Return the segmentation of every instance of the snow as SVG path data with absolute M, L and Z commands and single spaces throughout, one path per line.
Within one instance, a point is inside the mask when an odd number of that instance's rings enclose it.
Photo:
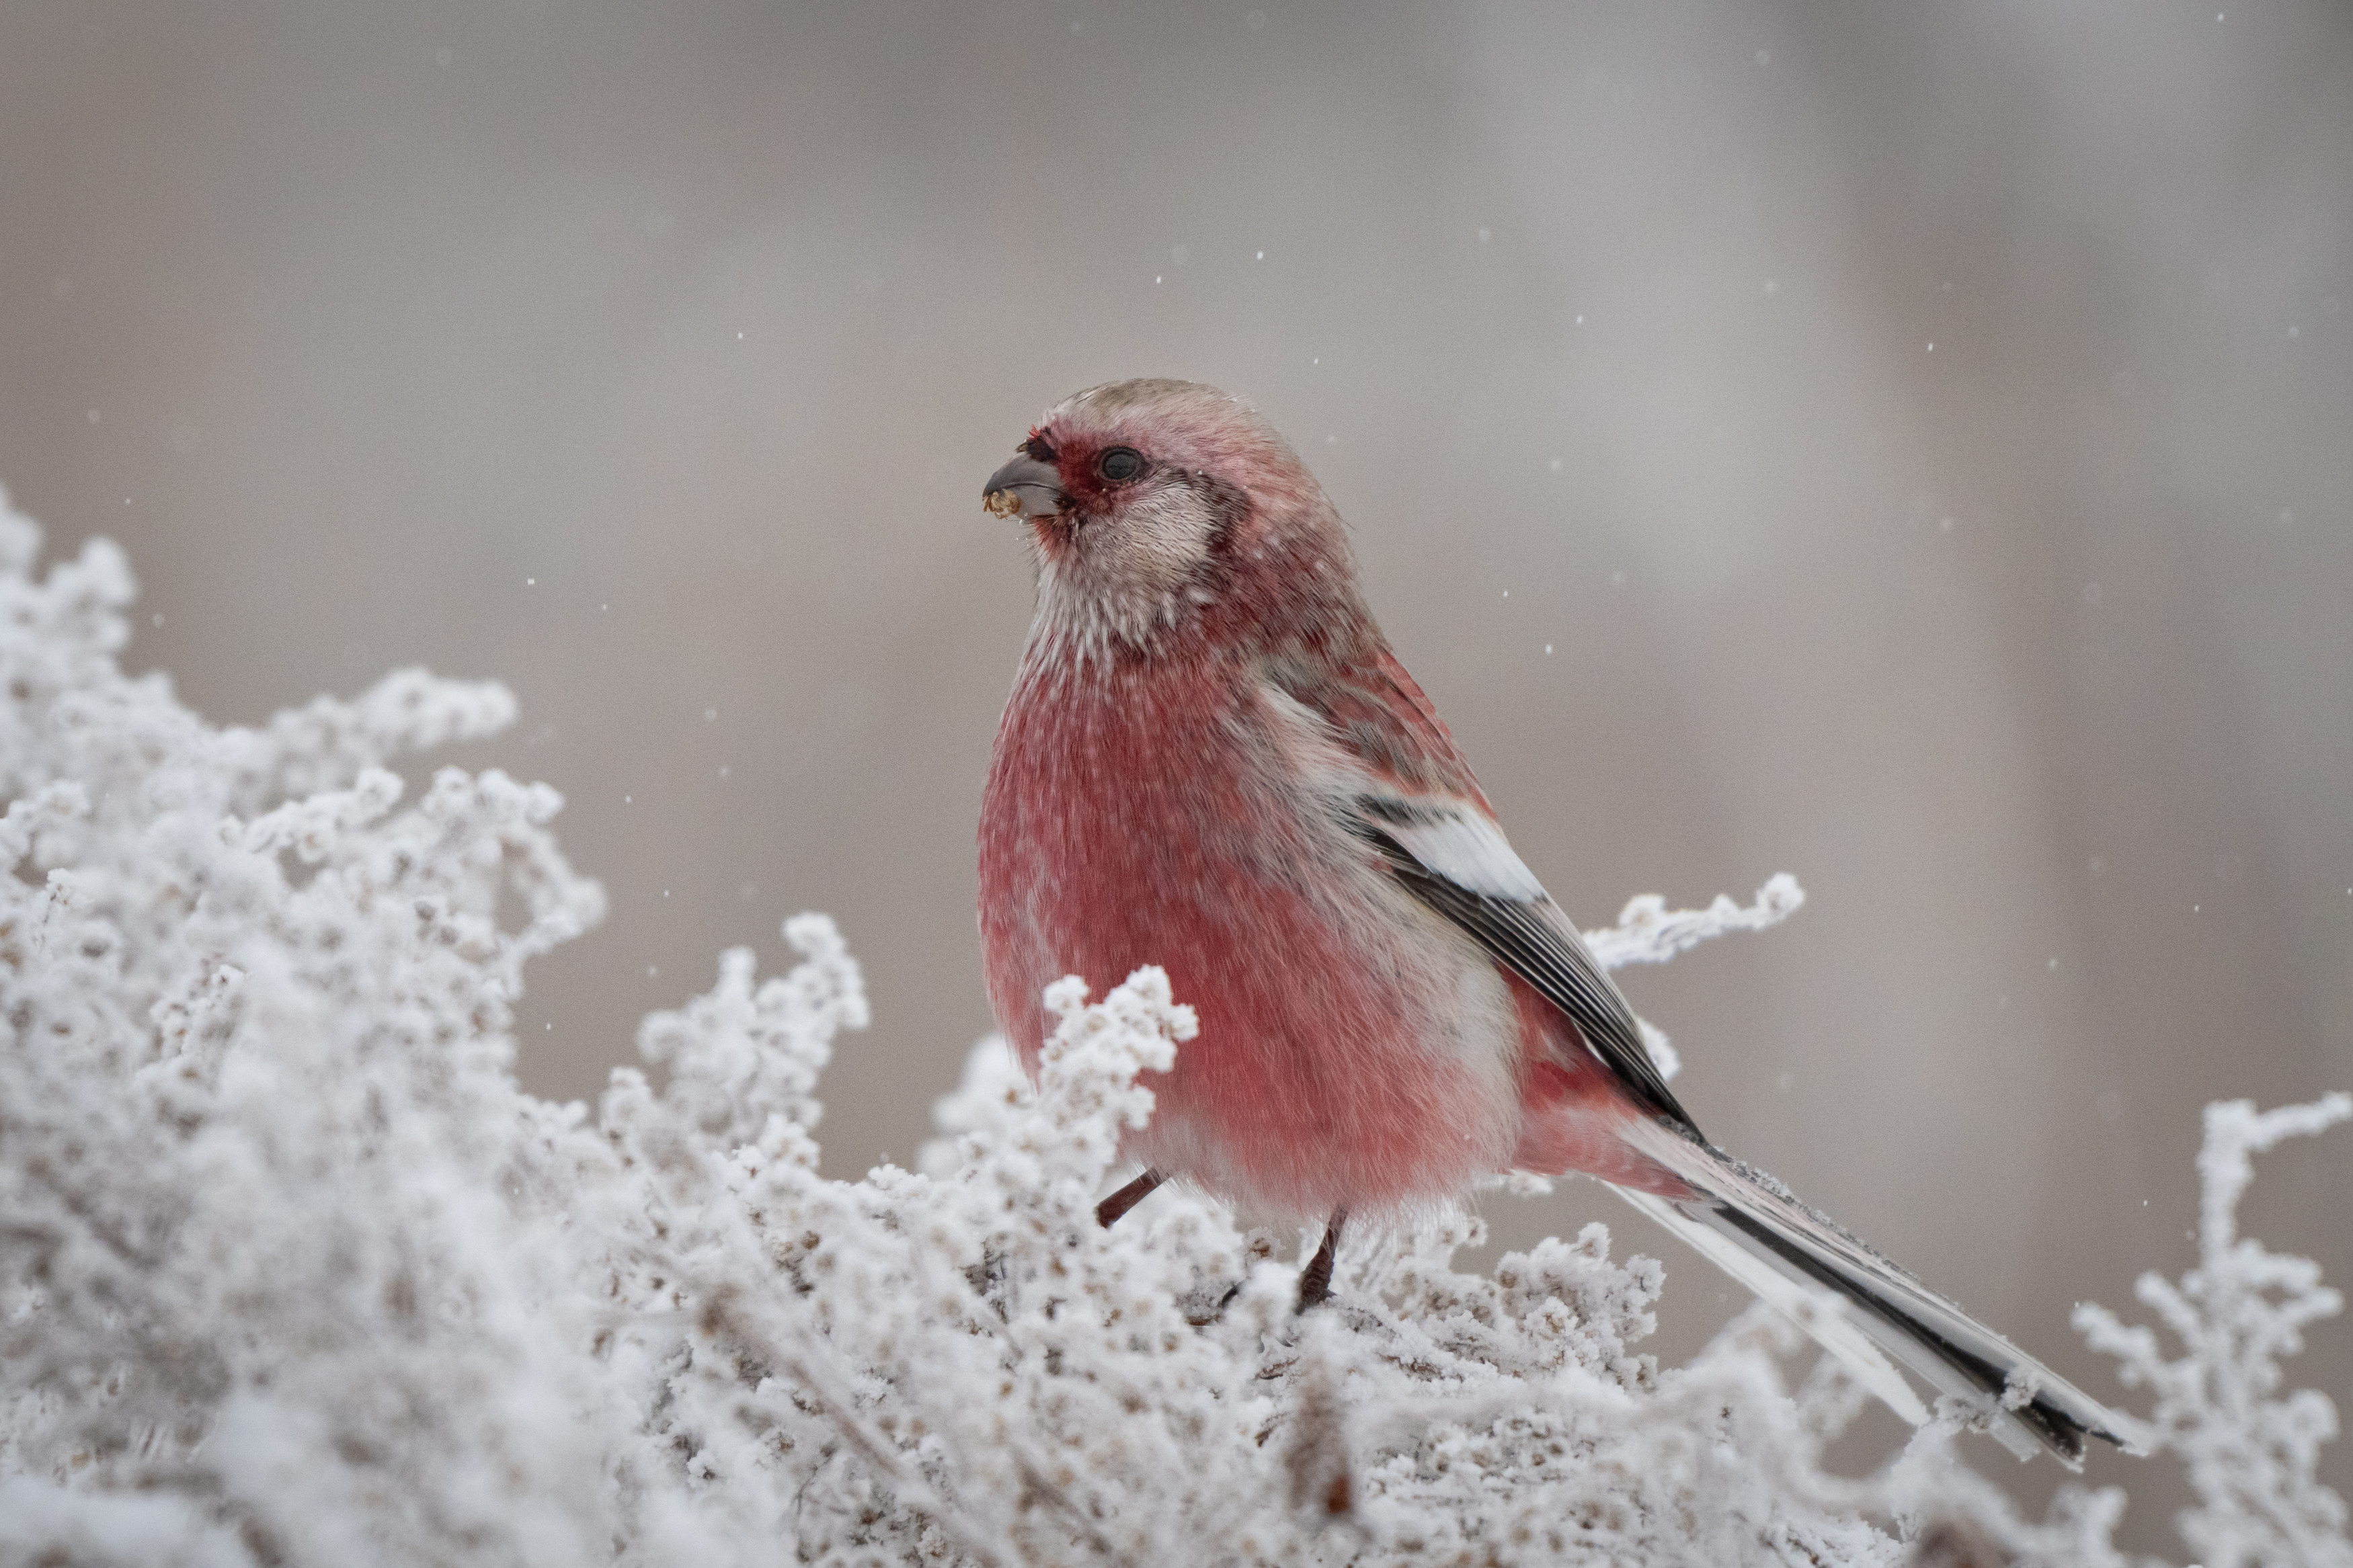
M 1998 1549 L 2026 1563 L 2108 1564 L 2124 1493 L 2070 1487 L 2033 1522 L 1968 1466 L 1992 1451 L 1949 1415 L 1859 1479 L 1824 1468 L 1861 1395 L 1771 1312 L 1746 1312 L 1687 1367 L 1662 1367 L 1643 1349 L 1666 1277 L 1655 1260 L 1616 1258 L 1600 1225 L 1465 1273 L 1452 1259 L 1483 1233 L 1469 1213 L 1344 1247 L 1331 1309 L 1293 1318 L 1294 1268 L 1206 1197 L 1170 1186 L 1108 1233 L 1091 1220 L 1125 1128 L 1151 1114 L 1137 1076 L 1185 1048 L 1196 1021 L 1150 968 L 1093 999 L 1077 980 L 1049 993 L 1059 1022 L 1034 1089 L 995 1040 L 976 1047 L 916 1167 L 832 1182 L 818 1170 L 820 1078 L 839 1037 L 868 1019 L 860 973 L 831 922 L 810 914 L 786 925 L 799 963 L 764 980 L 746 952 L 723 954 L 712 990 L 643 1024 L 640 1049 L 668 1078 L 618 1070 L 594 1111 L 520 1092 L 511 1033 L 527 963 L 595 922 L 602 901 L 552 835 L 560 797 L 495 771 L 399 777 L 402 756 L 512 721 L 505 691 L 405 670 L 350 700 L 322 698 L 252 730 L 210 727 L 155 679 L 119 671 L 133 585 L 120 552 L 100 541 L 37 576 L 38 531 L 0 504 L 0 1564 L 507 1563 L 1029 1563 L 1892 1564 Z M 2209 1111 L 2204 1242 L 2197 1268 L 2140 1290 L 2181 1352 L 2094 1307 L 2083 1328 L 2155 1402 L 2138 1435 L 2187 1462 L 2200 1500 L 2181 1529 L 2204 1564 L 2348 1562 L 2343 1504 L 2313 1479 L 2336 1415 L 2321 1394 L 2282 1390 L 2302 1326 L 2338 1307 L 2313 1268 L 2235 1234 L 2252 1153 L 2347 1115 L 2343 1096 L 2304 1109 Z M 1753 905 L 1678 912 L 1641 899 L 1594 945 L 1610 963 L 1657 962 L 1706 936 L 1782 919 L 1801 895 L 1777 878 Z

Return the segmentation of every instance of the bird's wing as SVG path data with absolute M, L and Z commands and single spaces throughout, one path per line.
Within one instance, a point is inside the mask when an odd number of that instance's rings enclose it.
M 1628 1142 L 1683 1184 L 1680 1197 L 1620 1186 L 1627 1199 L 1799 1323 L 1896 1411 L 1916 1424 L 1927 1413 L 1885 1357 L 1892 1354 L 1944 1393 L 1991 1401 L 1994 1435 L 2023 1458 L 2038 1440 L 2075 1467 L 2089 1436 L 2123 1445 L 2121 1419 L 1869 1248 L 1772 1180 L 1706 1144 L 1652 1065 L 1632 1012 L 1575 929 L 1512 847 L 1430 703 L 1389 653 L 1340 661 L 1287 692 L 1320 713 L 1327 735 L 1347 753 L 1349 784 L 1339 806 L 1347 829 L 1374 850 L 1378 864 L 1572 1020 L 1588 1052 L 1653 1119 L 1627 1130 Z
M 1497 963 L 1523 980 L 1573 1023 L 1589 1055 L 1641 1106 L 1696 1137 L 1697 1131 L 1651 1058 L 1631 1009 L 1575 928 L 1508 843 L 1487 802 L 1426 698 L 1391 653 L 1384 649 L 1341 673 L 1289 694 L 1321 712 L 1328 732 L 1361 767 L 1360 783 L 1340 804 L 1346 829 L 1376 851 L 1379 863 L 1419 899 L 1468 934 Z
M 1511 847 L 1493 818 L 1460 799 L 1366 793 L 1356 795 L 1346 826 L 1373 848 L 1400 883 L 1472 937 L 1498 963 L 1518 976 L 1573 1022 L 1588 1052 L 1639 1104 L 1697 1134 L 1651 1059 L 1631 1010 L 1577 932 Z

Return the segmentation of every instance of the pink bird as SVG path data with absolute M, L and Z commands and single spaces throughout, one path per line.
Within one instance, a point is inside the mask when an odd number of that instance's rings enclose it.
M 988 986 L 998 1021 L 1033 1076 L 1049 1024 L 1041 992 L 1065 973 L 1105 984 L 1158 963 L 1201 1025 L 1167 1074 L 1152 1077 L 1156 1112 L 1123 1152 L 1146 1169 L 1098 1208 L 1107 1226 L 1171 1175 L 1199 1184 L 1257 1217 L 1326 1222 L 1323 1243 L 1300 1279 L 1303 1310 L 1323 1301 L 1346 1216 L 1398 1217 L 1458 1199 L 1479 1174 L 1508 1169 L 1594 1174 L 1809 1330 L 1889 1404 L 1917 1423 L 1927 1414 L 1883 1351 L 1939 1389 L 1985 1404 L 1995 1434 L 2023 1457 L 2039 1442 L 2078 1465 L 2087 1434 L 2121 1446 L 2111 1413 L 1763 1175 L 1708 1143 L 1651 1060 L 1630 1006 L 1506 837 L 1453 741 L 1367 611 L 1336 511 L 1288 444 L 1248 405 L 1203 384 L 1141 379 L 1087 389 L 1050 410 L 986 486 L 990 511 L 1026 522 L 1039 580 L 1036 615 L 995 745 L 980 822 L 980 915 Z

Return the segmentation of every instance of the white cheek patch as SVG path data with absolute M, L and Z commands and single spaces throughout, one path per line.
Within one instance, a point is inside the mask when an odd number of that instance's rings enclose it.
M 1098 564 L 1113 588 L 1130 593 L 1167 594 L 1185 584 L 1208 558 L 1219 521 L 1190 489 L 1171 486 L 1137 500 L 1115 521 L 1105 525 L 1085 544 L 1099 552 Z
M 1366 796 L 1359 800 L 1365 815 L 1426 869 L 1469 892 L 1510 901 L 1535 902 L 1547 897 L 1540 882 L 1512 848 L 1499 826 L 1484 815 L 1453 803 L 1424 797 Z

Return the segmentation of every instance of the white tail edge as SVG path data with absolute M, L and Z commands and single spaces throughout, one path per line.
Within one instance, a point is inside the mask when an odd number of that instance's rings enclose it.
M 1620 1187 L 1620 1195 L 1794 1321 L 1848 1367 L 1863 1386 L 1915 1426 L 1928 1419 L 1928 1411 L 1887 1358 L 1892 1357 L 1938 1390 L 1987 1408 L 1991 1436 L 2022 1459 L 2046 1448 L 2072 1468 L 2080 1468 L 2086 1436 L 2126 1447 L 2116 1415 L 1799 1199 L 1774 1179 L 1659 1121 L 1646 1120 L 1628 1131 L 1629 1142 L 1693 1188 L 1694 1196 L 1671 1199 Z

